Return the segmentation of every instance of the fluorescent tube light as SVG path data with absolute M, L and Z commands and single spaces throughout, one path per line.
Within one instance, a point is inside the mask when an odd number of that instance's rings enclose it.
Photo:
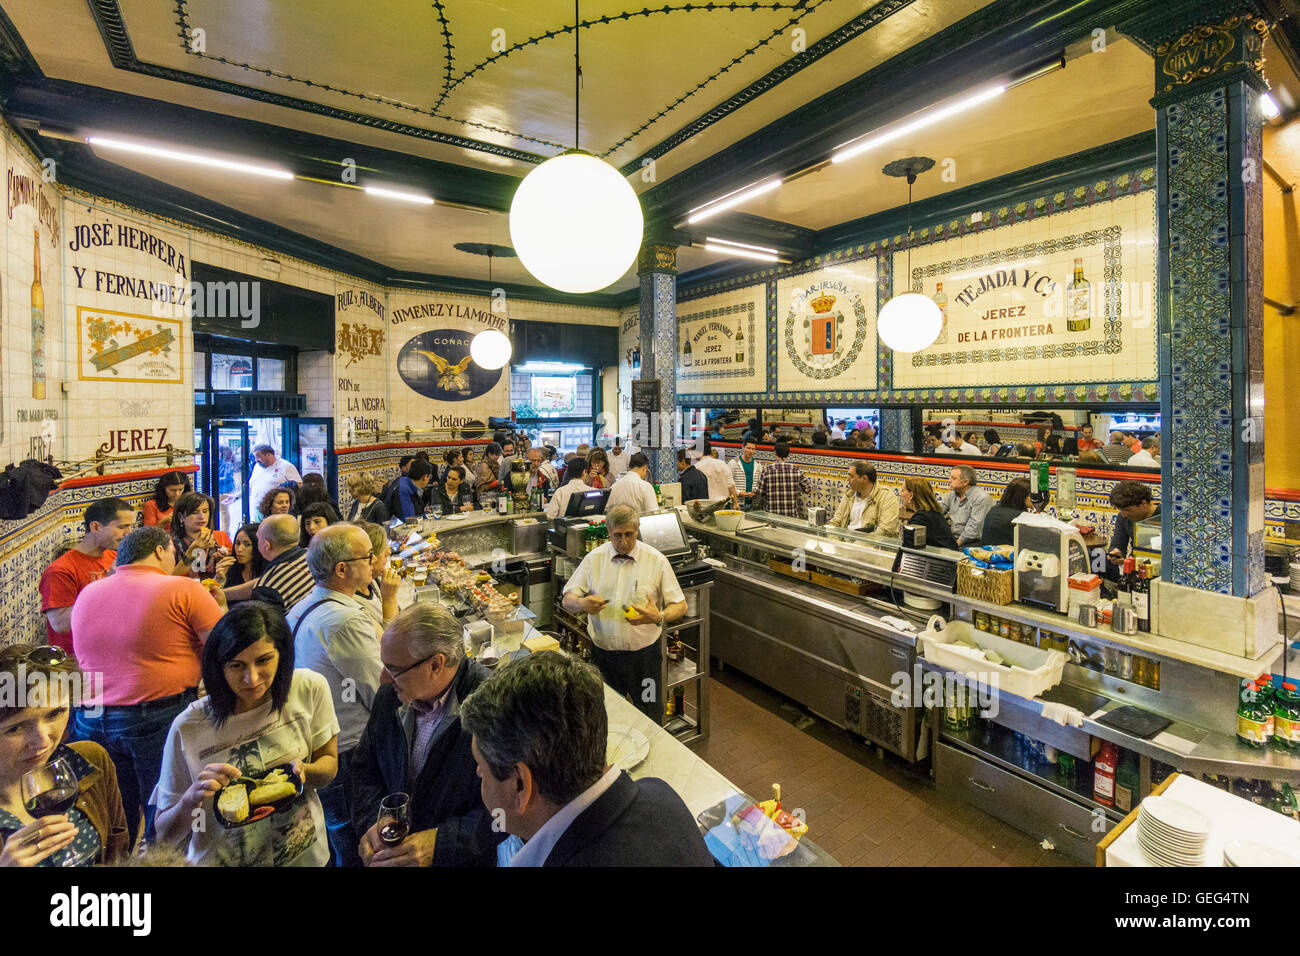
M 735 256 L 769 262 L 776 262 L 780 260 L 776 253 L 757 252 L 731 246 L 718 245 L 707 241 L 703 246 L 704 250 L 731 256 Z
M 435 203 L 435 199 L 425 195 L 370 185 L 365 185 L 364 190 L 367 194 L 409 202 L 420 204 L 431 205 Z
M 192 163 L 230 171 L 257 175 L 284 180 L 294 179 L 293 173 L 287 170 L 166 148 L 97 136 L 87 137 L 86 142 L 92 146 L 110 149 L 115 149 L 160 158 Z
M 780 250 L 774 248 L 752 245 L 714 237 L 707 237 L 706 242 L 735 248 L 745 250 L 765 253 L 776 256 Z
M 864 137 L 841 144 L 831 156 L 831 162 L 840 163 L 873 149 L 995 98 L 1005 92 L 1006 85 L 998 85 L 969 96 L 961 98 L 947 106 L 928 109 L 913 119 L 880 133 L 871 133 Z
M 1265 93 L 1260 98 L 1261 109 L 1265 119 L 1270 120 L 1277 118 L 1281 112 L 1278 106 L 1269 94 Z
M 691 210 L 687 218 L 687 223 L 692 224 L 702 221 L 750 199 L 778 188 L 783 182 L 778 176 L 753 185 L 741 188 Z
M 541 372 L 572 373 L 584 370 L 586 366 L 570 363 L 538 361 L 531 361 L 516 367 L 516 371 L 531 372 Z

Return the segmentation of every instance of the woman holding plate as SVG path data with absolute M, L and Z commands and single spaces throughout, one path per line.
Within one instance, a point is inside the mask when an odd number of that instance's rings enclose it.
M 159 840 L 185 847 L 190 863 L 231 866 L 325 866 L 331 857 L 324 816 L 317 790 L 332 782 L 337 771 L 337 737 L 339 729 L 327 681 L 313 671 L 294 668 L 294 643 L 282 613 L 265 602 L 247 601 L 230 610 L 211 631 L 204 648 L 201 673 L 209 695 L 193 703 L 174 720 L 164 750 L 162 772 L 151 801 L 157 808 L 156 826 Z M 277 767 L 285 770 L 291 783 L 301 784 L 301 796 L 287 802 L 277 799 L 275 813 L 260 819 L 216 820 L 218 793 L 237 780 L 259 781 Z M 196 810 L 206 817 L 202 827 L 193 826 Z

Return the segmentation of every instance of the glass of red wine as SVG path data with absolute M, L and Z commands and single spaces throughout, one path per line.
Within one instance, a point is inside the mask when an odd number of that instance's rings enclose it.
M 46 816 L 68 814 L 76 804 L 79 794 L 78 780 L 68 760 L 60 758 L 23 774 L 21 781 L 21 793 L 24 805 L 33 818 L 39 819 Z M 88 857 L 68 847 L 53 855 L 51 859 L 53 865 L 65 867 L 80 866 Z
M 378 815 L 379 838 L 388 847 L 399 846 L 409 833 L 410 826 L 409 813 L 410 797 L 405 793 L 393 793 L 382 799 Z

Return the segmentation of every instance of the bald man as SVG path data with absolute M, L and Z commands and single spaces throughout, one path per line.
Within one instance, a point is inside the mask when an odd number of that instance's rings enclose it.
M 273 515 L 260 522 L 257 535 L 257 547 L 267 563 L 250 594 L 251 599 L 269 601 L 286 613 L 311 592 L 315 583 L 306 562 L 306 553 L 299 545 L 300 532 L 298 520 L 294 515 Z

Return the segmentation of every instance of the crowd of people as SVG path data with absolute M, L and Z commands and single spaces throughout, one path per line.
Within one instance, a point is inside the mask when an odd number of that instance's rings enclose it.
M 1089 466 L 1125 465 L 1157 469 L 1160 463 L 1160 441 L 1158 436 L 1141 437 L 1130 432 L 1116 430 L 1109 433 L 1105 442 L 1095 437 L 1092 425 L 1081 426 L 1074 435 L 1067 435 L 1049 425 L 1038 425 L 1033 441 L 1005 442 L 995 428 L 987 428 L 981 433 L 929 424 L 924 431 L 924 452 L 947 455 L 952 454 L 1026 460 L 1045 460 Z

